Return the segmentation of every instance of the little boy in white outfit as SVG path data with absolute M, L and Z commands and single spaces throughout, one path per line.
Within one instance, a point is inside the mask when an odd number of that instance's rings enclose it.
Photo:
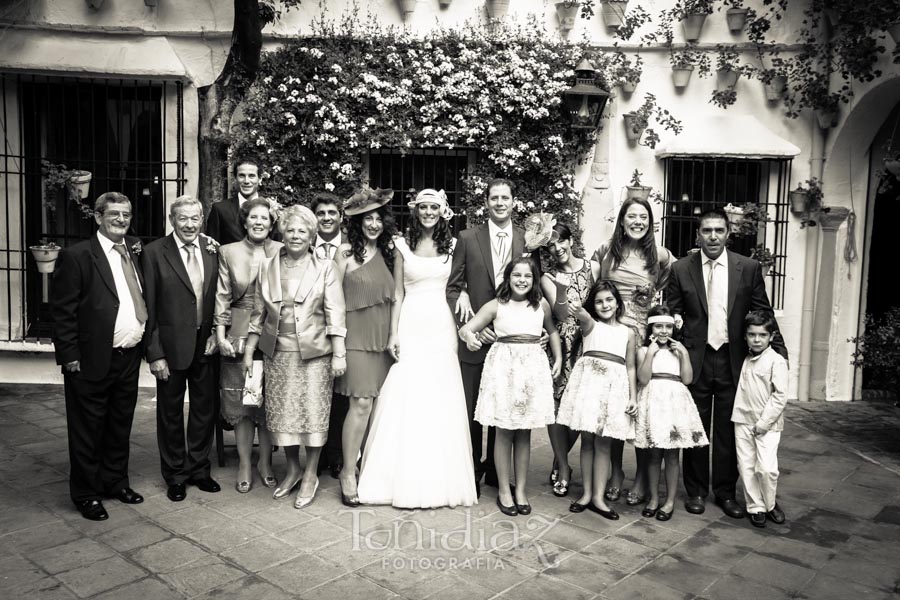
M 767 518 L 778 524 L 784 523 L 785 515 L 776 501 L 777 480 L 779 475 L 777 453 L 784 422 L 784 411 L 787 399 L 788 369 L 787 361 L 769 346 L 777 324 L 772 316 L 761 312 L 751 311 L 745 319 L 745 338 L 749 347 L 749 353 L 743 364 L 736 392 L 731 420 L 734 422 L 737 459 L 745 496 L 747 512 L 753 525 L 757 527 L 765 527 Z

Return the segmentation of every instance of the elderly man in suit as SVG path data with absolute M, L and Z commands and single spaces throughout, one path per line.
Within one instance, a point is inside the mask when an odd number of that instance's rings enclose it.
M 95 220 L 99 227 L 96 235 L 61 251 L 54 274 L 50 303 L 54 323 L 53 338 L 57 362 L 63 369 L 69 447 L 71 499 L 84 518 L 97 521 L 109 518 L 101 499 L 109 496 L 127 504 L 142 503 L 142 496 L 130 488 L 128 473 L 130 435 L 137 396 L 143 337 L 148 316 L 143 294 L 143 277 L 135 259 L 141 248 L 139 239 L 126 236 L 132 217 L 131 203 L 124 194 L 108 191 L 95 201 Z
M 496 288 L 502 280 L 504 269 L 513 256 L 520 256 L 525 251 L 524 231 L 511 223 L 515 202 L 513 182 L 503 179 L 493 179 L 488 183 L 485 204 L 489 218 L 488 222 L 474 229 L 468 229 L 460 232 L 454 252 L 451 270 L 447 286 L 447 299 L 451 308 L 457 315 L 460 324 L 465 322 L 486 303 L 495 298 Z M 497 486 L 497 476 L 493 458 L 494 435 L 493 427 L 489 429 L 486 456 L 482 463 L 482 425 L 473 419 L 487 348 L 487 344 L 475 352 L 469 351 L 464 345 L 460 345 L 458 352 L 469 418 L 476 484 L 484 474 L 486 485 Z M 462 290 L 467 292 L 471 307 L 458 303 Z M 484 342 L 492 342 L 490 331 L 481 333 L 489 336 Z
M 212 205 L 207 221 L 205 231 L 207 235 L 215 239 L 219 244 L 224 245 L 240 241 L 244 238 L 245 232 L 240 219 L 239 208 L 244 202 L 258 197 L 258 191 L 260 180 L 260 167 L 256 159 L 249 157 L 240 157 L 234 162 L 232 173 L 237 190 L 234 196 L 216 202 Z
M 342 201 L 335 195 L 329 192 L 319 192 L 313 198 L 310 207 L 317 220 L 317 234 L 313 244 L 313 252 L 318 259 L 335 259 L 339 245 L 347 242 L 346 236 L 341 232 L 342 215 L 341 210 Z M 349 406 L 349 399 L 341 394 L 333 393 L 329 421 L 329 434 L 318 463 L 318 473 L 328 470 L 333 478 L 338 479 L 343 466 L 343 456 L 341 444 L 343 425 Z
M 157 436 L 163 477 L 168 486 L 167 495 L 174 503 L 185 499 L 188 482 L 207 492 L 219 492 L 220 486 L 211 478 L 209 454 L 212 445 L 216 415 L 214 397 L 215 380 L 212 355 L 216 349 L 216 340 L 212 329 L 218 265 L 216 241 L 200 234 L 203 222 L 202 204 L 191 196 L 181 196 L 171 205 L 169 219 L 174 232 L 148 245 L 142 256 L 149 318 L 148 323 L 146 358 L 157 381 Z M 190 396 L 187 432 L 184 426 L 183 407 L 186 386 Z
M 712 446 L 684 450 L 683 477 L 687 495 L 685 510 L 695 514 L 703 513 L 710 486 L 710 449 L 712 453 L 712 489 L 716 503 L 729 517 L 742 518 L 745 510 L 734 500 L 738 473 L 733 424 L 731 418 L 735 394 L 743 361 L 749 351 L 742 335 L 744 318 L 750 310 L 774 314 L 766 293 L 760 263 L 725 249 L 730 231 L 727 216 L 721 209 L 712 209 L 700 215 L 698 237 L 700 250 L 677 261 L 673 266 L 666 293 L 667 303 L 680 329 L 683 344 L 687 348 L 695 378 L 689 387 Z M 787 354 L 781 335 L 776 333 L 771 346 L 786 358 Z

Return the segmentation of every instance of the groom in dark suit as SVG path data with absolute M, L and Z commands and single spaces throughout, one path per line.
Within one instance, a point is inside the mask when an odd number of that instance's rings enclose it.
M 452 267 L 447 286 L 447 300 L 458 319 L 458 324 L 464 323 L 485 304 L 495 298 L 496 288 L 502 280 L 503 270 L 513 256 L 521 256 L 525 249 L 524 231 L 511 223 L 515 201 L 513 182 L 503 179 L 493 179 L 488 184 L 485 203 L 489 218 L 488 222 L 474 229 L 460 231 L 453 255 Z M 473 353 L 460 343 L 458 352 L 470 426 L 476 484 L 484 474 L 486 485 L 497 486 L 497 476 L 494 464 L 494 429 L 489 427 L 486 455 L 482 463 L 482 425 L 473 419 L 485 357 L 488 345 Z M 467 292 L 471 306 L 471 311 L 456 312 L 461 291 Z M 487 330 L 480 335 L 487 335 L 485 342 L 493 342 L 491 330 Z
M 220 486 L 211 478 L 209 454 L 212 445 L 215 419 L 213 352 L 217 349 L 212 327 L 218 269 L 217 244 L 212 238 L 199 235 L 203 225 L 202 204 L 189 196 L 181 196 L 171 205 L 169 219 L 175 232 L 148 245 L 143 254 L 142 262 L 146 279 L 146 294 L 149 313 L 146 358 L 157 381 L 157 435 L 163 476 L 168 486 L 167 495 L 174 503 L 185 499 L 187 482 L 206 492 L 219 492 Z M 186 386 L 189 390 L 189 416 L 185 440 L 183 409 Z
M 727 214 L 720 209 L 712 209 L 700 215 L 698 237 L 700 250 L 677 261 L 673 266 L 666 293 L 667 303 L 681 331 L 681 339 L 690 357 L 694 378 L 689 387 L 707 434 L 711 441 L 712 459 L 712 489 L 716 503 L 729 517 L 742 518 L 745 510 L 734 500 L 738 473 L 733 424 L 731 418 L 735 394 L 743 362 L 749 350 L 742 334 L 744 318 L 750 310 L 774 314 L 767 296 L 760 265 L 757 261 L 726 250 L 729 228 Z M 683 450 L 683 477 L 687 495 L 685 507 L 689 513 L 699 514 L 705 512 L 705 500 L 710 488 L 710 447 Z M 776 332 L 771 346 L 787 359 L 787 352 L 780 334 Z
M 99 227 L 97 234 L 61 251 L 54 273 L 50 300 L 56 361 L 63 369 L 70 466 L 70 497 L 84 518 L 97 521 L 109 518 L 101 498 L 111 497 L 128 504 L 142 503 L 143 497 L 129 487 L 128 467 L 130 436 L 136 402 L 147 311 L 142 291 L 144 281 L 136 259 L 141 247 L 139 239 L 126 236 L 132 217 L 130 200 L 122 193 L 108 192 L 98 197 L 95 203 L 95 219 Z
M 238 157 L 233 164 L 232 175 L 237 192 L 231 197 L 223 199 L 212 204 L 205 229 L 205 233 L 216 240 L 220 245 L 224 245 L 240 241 L 245 237 L 246 232 L 241 221 L 239 213 L 240 206 L 247 201 L 257 198 L 261 175 L 259 163 L 253 157 Z

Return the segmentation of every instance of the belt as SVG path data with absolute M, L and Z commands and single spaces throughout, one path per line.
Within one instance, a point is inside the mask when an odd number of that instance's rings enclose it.
M 137 345 L 130 347 L 113 347 L 112 350 L 117 353 L 121 355 L 128 354 L 138 349 L 140 347 Z
M 671 374 L 665 373 L 654 373 L 651 375 L 651 379 L 655 379 L 670 380 L 680 382 L 682 382 L 682 378 L 678 375 Z
M 501 336 L 495 341 L 498 343 L 521 344 L 535 344 L 540 342 L 540 336 L 524 334 L 520 335 Z
M 583 356 L 597 358 L 605 360 L 619 364 L 624 365 L 626 364 L 625 359 L 621 356 L 610 353 L 603 351 L 587 351 L 583 353 Z

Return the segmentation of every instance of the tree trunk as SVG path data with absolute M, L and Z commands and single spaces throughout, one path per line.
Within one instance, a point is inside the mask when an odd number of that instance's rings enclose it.
M 232 117 L 236 108 L 245 96 L 258 71 L 262 46 L 262 29 L 266 23 L 260 18 L 258 0 L 234 0 L 234 22 L 231 48 L 223 69 L 215 81 L 211 85 L 198 88 L 199 126 L 198 142 L 199 152 L 199 174 L 198 199 L 203 203 L 204 211 L 207 215 L 212 204 L 228 197 L 228 149 Z

